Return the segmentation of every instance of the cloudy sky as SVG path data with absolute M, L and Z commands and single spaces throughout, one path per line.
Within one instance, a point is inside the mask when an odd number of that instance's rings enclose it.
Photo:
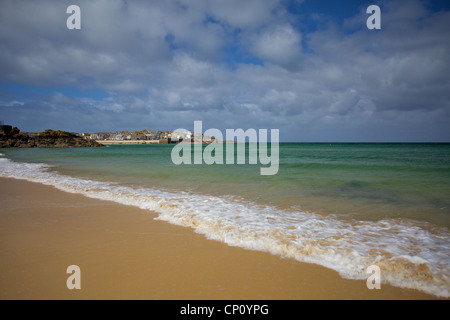
M 41 131 L 49 128 L 80 132 L 154 129 L 158 130 L 193 129 L 194 120 L 203 120 L 203 128 L 234 129 L 280 129 L 281 141 L 321 142 L 342 141 L 419 141 L 450 142 L 450 1 L 393 0 L 385 1 L 329 0 L 167 0 L 163 1 L 115 0 L 0 0 L 0 120 L 26 131 Z M 373 3 L 381 7 L 381 30 L 368 30 L 366 8 Z M 65 11 L 72 3 L 81 7 L 81 30 L 69 30 L 65 24 L 70 15 Z

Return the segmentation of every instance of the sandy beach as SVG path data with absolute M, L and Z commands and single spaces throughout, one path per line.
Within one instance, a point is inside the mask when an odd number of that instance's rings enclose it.
M 90 199 L 80 195 L 63 192 L 51 187 L 25 181 L 0 178 L 0 299 L 258 299 L 270 300 L 287 299 L 434 299 L 435 297 L 416 291 L 398 288 L 383 284 L 381 290 L 368 290 L 364 281 L 342 279 L 337 272 L 317 265 L 301 263 L 291 259 L 285 259 L 266 253 L 246 250 L 207 239 L 188 228 L 178 227 L 162 221 L 154 220 L 157 215 L 149 211 L 105 201 Z M 81 290 L 69 290 L 66 286 L 66 268 L 71 265 L 78 265 L 81 270 Z

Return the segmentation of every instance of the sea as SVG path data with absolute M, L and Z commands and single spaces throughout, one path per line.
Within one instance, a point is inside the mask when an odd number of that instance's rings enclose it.
M 174 165 L 171 156 L 174 145 L 118 145 L 96 148 L 3 149 L 0 158 L 0 176 L 31 181 L 53 186 L 61 190 L 144 209 L 156 219 L 193 229 L 207 238 L 246 249 L 268 252 L 279 257 L 317 264 L 335 270 L 344 278 L 365 280 L 371 275 L 369 266 L 379 266 L 382 283 L 404 288 L 415 289 L 439 297 L 450 298 L 450 144 L 380 143 L 279 143 L 279 169 L 277 175 L 267 176 L 260 174 L 261 164 L 220 164 Z M 246 151 L 251 148 L 247 142 Z

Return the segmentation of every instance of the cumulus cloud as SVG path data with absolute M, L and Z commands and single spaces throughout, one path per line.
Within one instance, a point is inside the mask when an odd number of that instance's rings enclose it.
M 66 29 L 66 9 L 72 1 L 4 0 L 0 14 L 0 85 L 0 99 L 5 102 L 0 107 L 2 117 L 37 130 L 52 124 L 57 128 L 84 131 L 148 128 L 167 129 L 192 127 L 194 120 L 204 120 L 205 127 L 228 128 L 280 128 L 282 138 L 289 140 L 436 140 L 449 141 L 450 135 L 447 123 L 450 118 L 450 43 L 448 39 L 450 28 L 450 11 L 429 11 L 423 1 L 390 1 L 382 4 L 382 30 L 370 31 L 365 26 L 367 15 L 362 7 L 359 13 L 340 22 L 327 22 L 315 31 L 305 31 L 300 27 L 305 16 L 317 16 L 316 12 L 292 12 L 283 0 L 213 1 L 200 0 L 138 1 L 113 0 L 77 1 L 82 13 L 82 30 Z M 29 88 L 73 88 L 78 94 L 45 94 L 8 91 L 8 83 Z M 28 111 L 17 117 L 8 106 L 20 106 Z M 104 92 L 105 97 L 82 96 L 91 89 Z M 66 121 L 68 115 L 79 120 L 75 123 Z
M 255 56 L 259 57 L 263 60 L 292 70 L 296 68 L 300 61 L 301 47 L 301 35 L 289 25 L 285 25 L 283 26 L 277 26 L 269 30 L 265 30 L 254 36 L 254 39 L 250 39 L 250 49 Z

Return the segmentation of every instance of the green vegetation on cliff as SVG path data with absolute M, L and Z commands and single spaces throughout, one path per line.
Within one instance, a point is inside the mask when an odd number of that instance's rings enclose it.
M 102 147 L 104 146 L 92 140 L 87 140 L 76 134 L 59 130 L 47 130 L 38 134 L 32 134 L 21 132 L 16 126 L 10 130 L 0 132 L 0 148 L 53 148 L 76 147 Z

